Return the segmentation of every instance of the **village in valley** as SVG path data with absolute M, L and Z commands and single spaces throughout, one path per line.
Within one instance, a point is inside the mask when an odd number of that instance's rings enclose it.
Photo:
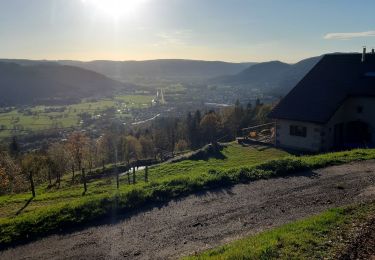
M 363 31 L 369 23 L 374 24 L 373 3 L 366 0 L 367 8 L 334 0 L 329 2 L 261 1 L 218 2 L 149 0 L 108 0 L 31 1 L 13 0 L 0 2 L 0 31 L 4 35 L 0 48 L 5 51 L 0 58 L 0 259 L 317 259 L 375 259 L 375 52 L 374 31 Z

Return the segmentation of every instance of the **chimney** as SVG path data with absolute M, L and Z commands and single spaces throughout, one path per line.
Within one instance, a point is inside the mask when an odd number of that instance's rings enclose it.
M 375 49 L 373 47 L 372 52 L 372 54 L 375 54 Z
M 365 62 L 366 52 L 366 46 L 363 47 L 362 59 L 361 60 L 363 64 Z

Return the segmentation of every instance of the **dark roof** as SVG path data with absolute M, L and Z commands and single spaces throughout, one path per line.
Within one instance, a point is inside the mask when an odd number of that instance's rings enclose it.
M 327 123 L 346 98 L 352 96 L 375 96 L 375 54 L 366 54 L 366 59 L 364 63 L 361 62 L 361 54 L 330 54 L 324 56 L 313 68 L 279 104 L 273 109 L 269 115 L 270 118 L 312 122 L 319 123 Z

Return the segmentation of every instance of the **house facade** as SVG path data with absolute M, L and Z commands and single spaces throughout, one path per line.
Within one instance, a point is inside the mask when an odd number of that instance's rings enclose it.
M 365 54 L 334 54 L 324 56 L 317 64 L 277 106 L 271 112 L 269 116 L 276 121 L 276 137 L 275 144 L 279 147 L 311 152 L 318 152 L 336 149 L 360 147 L 373 147 L 375 143 L 375 53 Z

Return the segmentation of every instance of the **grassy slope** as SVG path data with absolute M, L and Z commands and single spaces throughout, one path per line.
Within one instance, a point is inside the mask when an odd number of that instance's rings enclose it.
M 141 182 L 142 174 L 138 173 L 138 183 L 134 185 L 126 185 L 126 177 L 121 178 L 122 183 L 120 189 L 116 190 L 113 179 L 100 180 L 89 183 L 89 191 L 85 196 L 81 195 L 83 189 L 80 185 L 72 187 L 67 186 L 69 176 L 64 177 L 65 182 L 60 190 L 46 190 L 46 187 L 38 187 L 37 196 L 21 214 L 15 216 L 16 211 L 20 209 L 29 198 L 30 194 L 23 194 L 0 197 L 0 245 L 13 242 L 28 237 L 43 235 L 51 231 L 55 231 L 63 227 L 78 225 L 114 212 L 119 209 L 124 210 L 130 209 L 152 201 L 163 201 L 177 196 L 184 195 L 200 190 L 231 185 L 238 183 L 288 174 L 302 170 L 313 169 L 358 160 L 375 159 L 375 150 L 354 150 L 350 152 L 345 152 L 303 157 L 290 157 L 284 158 L 287 154 L 281 151 L 274 149 L 257 150 L 253 148 L 245 148 L 232 143 L 223 153 L 226 159 L 210 159 L 206 161 L 184 161 L 173 164 L 164 164 L 151 169 L 148 183 Z
M 348 238 L 349 234 L 353 231 L 353 223 L 362 223 L 369 219 L 375 212 L 375 203 L 371 203 L 366 205 L 360 205 L 343 208 L 332 209 L 318 215 L 302 220 L 298 221 L 236 241 L 226 245 L 186 258 L 186 260 L 227 259 L 327 259 L 333 259 L 340 249 L 345 247 L 344 241 Z
M 275 149 L 264 149 L 246 148 L 235 144 L 231 144 L 222 152 L 226 159 L 218 159 L 212 158 L 208 160 L 193 161 L 189 160 L 171 164 L 163 164 L 149 169 L 149 180 L 152 182 L 161 181 L 184 176 L 197 177 L 203 173 L 207 173 L 209 169 L 225 170 L 237 167 L 240 165 L 244 167 L 249 166 L 266 161 L 266 160 L 279 158 L 288 155 L 286 152 Z M 46 185 L 39 186 L 36 191 L 37 196 L 22 213 L 32 212 L 47 205 L 54 205 L 61 202 L 63 203 L 83 199 L 82 194 L 82 186 L 78 184 L 72 187 L 70 183 L 71 175 L 65 175 L 60 189 L 47 190 Z M 17 211 L 22 208 L 30 197 L 30 193 L 23 193 L 14 195 L 0 196 L 0 219 L 14 217 Z M 93 181 L 89 183 L 89 188 L 85 198 L 96 195 L 103 194 L 109 195 L 118 193 L 115 186 L 115 178 L 111 179 Z M 120 192 L 127 192 L 135 187 L 127 184 L 127 177 L 124 176 L 120 178 L 121 184 Z M 138 184 L 142 186 L 144 170 L 137 173 Z

